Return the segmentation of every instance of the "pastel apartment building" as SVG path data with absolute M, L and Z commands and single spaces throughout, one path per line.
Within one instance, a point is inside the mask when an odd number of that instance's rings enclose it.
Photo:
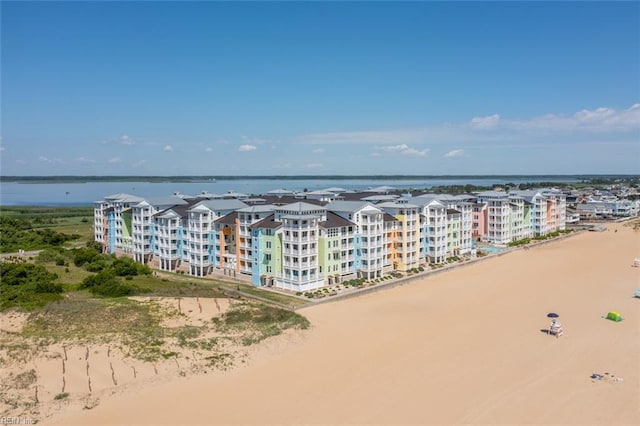
M 444 263 L 450 257 L 471 254 L 474 239 L 501 245 L 531 235 L 540 235 L 564 228 L 566 220 L 566 203 L 562 194 L 552 190 L 511 192 L 489 191 L 474 195 L 455 196 L 438 194 L 395 194 L 387 192 L 338 194 L 329 190 L 317 191 L 308 198 L 292 194 L 251 198 L 243 194 L 219 195 L 204 193 L 197 196 L 175 195 L 170 197 L 148 198 L 124 194 L 114 194 L 94 203 L 95 240 L 102 243 L 105 252 L 129 256 L 138 262 L 148 264 L 161 270 L 176 271 L 203 277 L 215 273 L 238 277 L 258 286 L 271 286 L 292 291 L 307 291 L 353 278 L 376 279 L 392 271 L 405 271 L 428 264 Z

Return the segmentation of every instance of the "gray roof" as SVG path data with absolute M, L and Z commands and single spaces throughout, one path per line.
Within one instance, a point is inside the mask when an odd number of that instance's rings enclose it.
M 348 212 L 353 212 L 362 208 L 368 205 L 373 205 L 365 201 L 333 201 L 325 206 L 327 210 L 331 211 Z
M 352 222 L 332 212 L 327 212 L 327 220 L 319 223 L 319 225 L 326 229 L 331 228 L 345 227 L 352 226 L 356 226 Z
M 238 217 L 238 213 L 236 212 L 232 212 L 214 221 L 214 223 L 219 224 L 224 224 L 235 225 L 235 222 Z
M 275 221 L 275 215 L 272 214 L 261 220 L 251 225 L 250 226 L 251 229 L 276 229 L 282 226 L 282 222 L 279 222 Z
M 147 201 L 150 205 L 155 206 L 166 206 L 181 205 L 185 205 L 189 203 L 183 199 L 176 196 L 167 196 L 165 197 L 157 197 L 145 198 L 144 201 Z
M 253 205 L 236 210 L 239 212 L 248 213 L 250 213 L 273 212 L 277 207 L 273 205 L 259 204 L 261 205 Z
M 193 208 L 200 206 L 204 206 L 213 211 L 228 210 L 235 210 L 249 206 L 242 201 L 235 199 L 213 199 L 211 200 L 204 200 L 194 205 Z
M 317 190 L 313 191 L 302 193 L 304 195 L 316 195 L 325 196 L 323 195 L 329 196 L 336 195 L 334 194 L 336 193 L 323 190 Z
M 423 207 L 433 202 L 434 201 L 438 201 L 440 204 L 440 202 L 436 196 L 432 195 L 419 195 L 421 196 L 414 197 L 411 199 L 412 203 L 418 205 L 418 206 Z
M 378 186 L 380 187 L 371 188 L 367 188 L 367 190 L 365 191 L 372 192 L 388 192 L 396 190 L 396 188 L 389 186 Z
M 397 221 L 399 220 L 393 216 L 392 215 L 388 213 L 384 213 L 383 218 L 384 222 L 388 222 Z
M 228 198 L 248 198 L 249 196 L 248 194 L 240 193 L 232 191 L 230 191 L 222 195 L 223 197 Z
M 379 194 L 368 196 L 361 198 L 361 200 L 368 201 L 373 201 L 371 202 L 380 201 L 394 200 L 400 197 L 396 194 L 383 194 L 385 195 Z
M 283 211 L 287 211 L 304 212 L 311 211 L 326 210 L 326 208 L 322 206 L 317 205 L 304 202 L 297 202 L 278 207 L 278 210 Z
M 385 203 L 380 203 L 375 205 L 376 207 L 383 208 L 418 208 L 418 206 L 414 204 L 407 203 L 393 202 L 383 202 Z
M 478 193 L 478 197 L 483 198 L 483 197 L 500 198 L 507 198 L 508 196 L 509 195 L 505 192 L 501 191 L 486 191 Z
M 268 190 L 267 194 L 278 195 L 289 195 L 294 193 L 294 191 L 283 189 L 277 189 L 269 191 Z
M 133 203 L 134 202 L 139 202 L 143 200 L 143 198 L 138 196 L 133 195 L 124 193 L 117 193 L 119 194 L 115 194 L 109 195 L 104 197 L 104 200 L 112 201 L 125 202 Z

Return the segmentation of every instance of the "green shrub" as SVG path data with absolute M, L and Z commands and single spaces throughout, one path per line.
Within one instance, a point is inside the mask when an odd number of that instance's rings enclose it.
M 56 282 L 58 278 L 57 274 L 51 273 L 43 266 L 30 263 L 0 263 L 0 310 L 15 307 L 20 307 L 26 309 L 31 309 L 42 306 L 49 302 L 61 299 L 60 295 L 63 291 L 62 286 Z
M 108 283 L 90 288 L 90 291 L 94 294 L 107 297 L 119 297 L 131 295 L 138 293 L 138 289 L 130 285 L 118 283 Z
M 75 266 L 80 267 L 86 263 L 90 263 L 100 258 L 100 252 L 92 248 L 81 248 L 73 250 L 73 260 Z

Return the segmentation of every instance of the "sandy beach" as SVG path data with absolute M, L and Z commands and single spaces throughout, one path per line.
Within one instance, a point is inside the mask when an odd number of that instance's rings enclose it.
M 301 338 L 278 337 L 251 355 L 247 365 L 224 373 L 183 378 L 106 398 L 91 410 L 71 406 L 41 423 L 78 425 L 121 424 L 509 424 L 640 424 L 640 300 L 632 296 L 640 284 L 640 268 L 631 267 L 633 258 L 640 255 L 640 232 L 622 224 L 608 224 L 606 232 L 584 232 L 566 239 L 497 257 L 403 286 L 359 297 L 300 310 L 313 325 Z M 547 334 L 549 312 L 558 312 L 566 333 L 558 339 Z M 619 311 L 625 319 L 621 323 L 603 319 L 609 310 Z M 602 374 L 602 380 L 591 379 L 593 373 Z

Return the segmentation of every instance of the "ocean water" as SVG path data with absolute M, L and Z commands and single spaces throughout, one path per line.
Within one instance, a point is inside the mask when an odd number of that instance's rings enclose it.
M 91 205 L 109 195 L 119 193 L 126 193 L 143 197 L 154 197 L 167 196 L 177 192 L 190 195 L 197 195 L 205 191 L 216 194 L 223 194 L 231 191 L 254 195 L 264 194 L 274 189 L 285 189 L 293 191 L 311 191 L 337 187 L 347 190 L 359 190 L 386 185 L 399 189 L 427 189 L 435 186 L 452 185 L 466 185 L 489 186 L 494 184 L 540 182 L 552 180 L 548 177 L 529 177 L 517 178 L 506 176 L 498 177 L 451 178 L 447 179 L 432 178 L 400 179 L 378 179 L 374 180 L 354 179 L 288 179 L 284 178 L 264 179 L 246 179 L 191 182 L 97 182 L 75 183 L 26 183 L 6 182 L 0 183 L 0 205 L 11 206 L 23 205 L 44 206 L 58 206 Z M 552 178 L 553 182 L 578 182 L 578 179 L 571 177 Z

